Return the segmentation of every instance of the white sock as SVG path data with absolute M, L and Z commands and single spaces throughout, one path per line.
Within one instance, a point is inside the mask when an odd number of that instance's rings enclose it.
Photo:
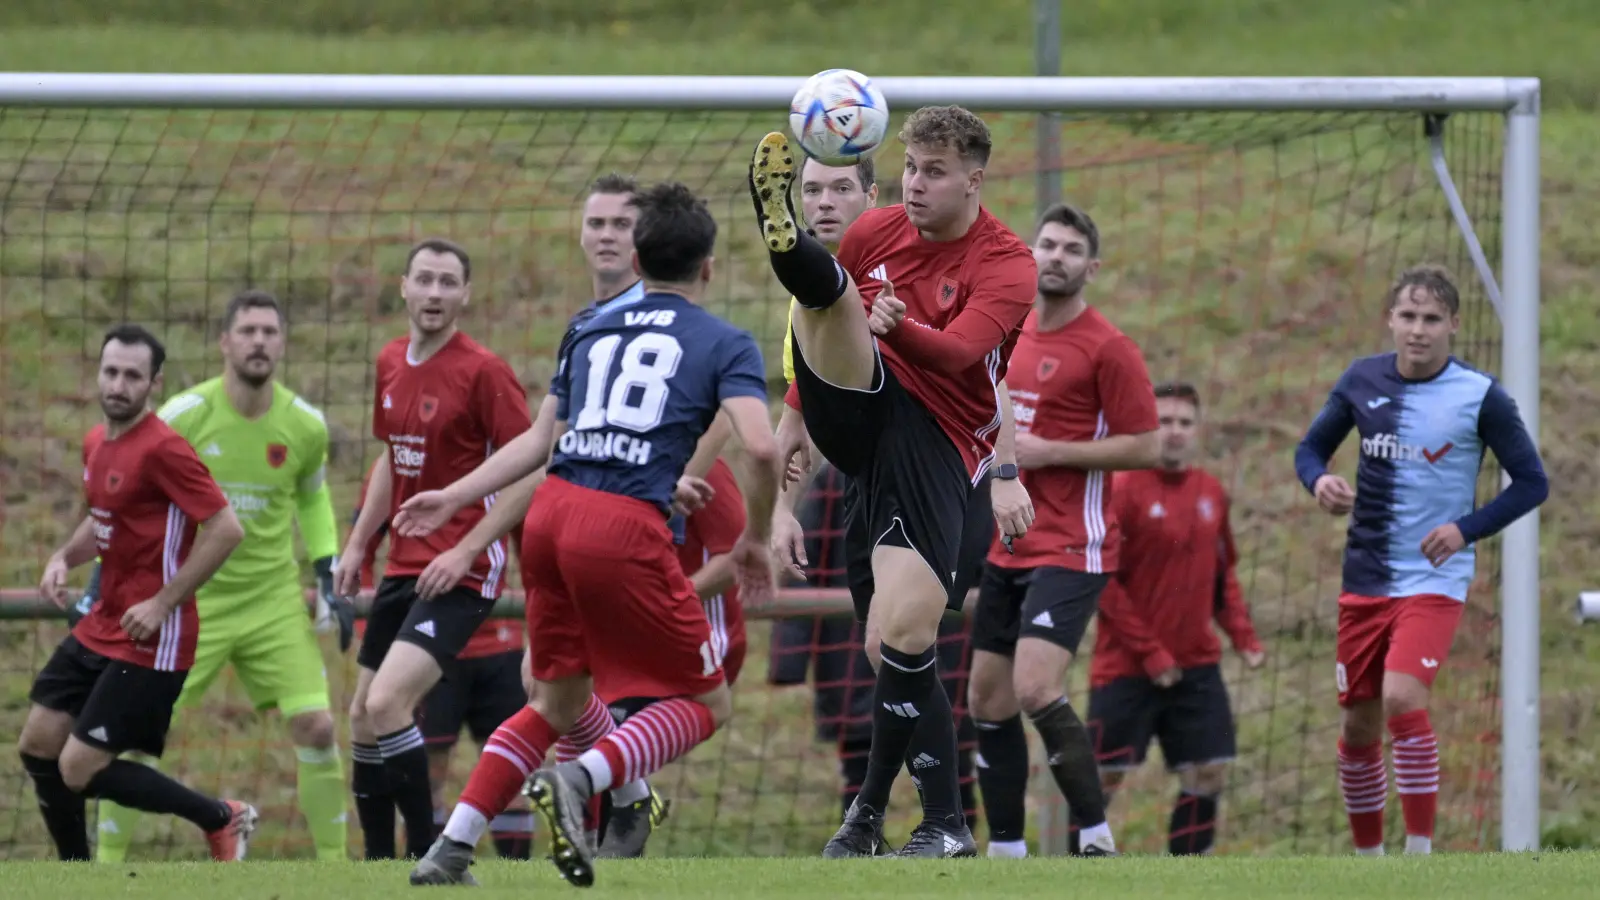
M 1410 854 L 1420 854 L 1424 855 L 1431 854 L 1431 838 L 1426 836 L 1407 835 L 1406 842 L 1405 853 Z
M 1356 848 L 1356 854 L 1363 856 L 1385 856 L 1384 845 L 1379 845 L 1371 848 Z
M 1026 840 L 1004 841 L 990 841 L 987 845 L 987 856 L 999 858 L 1025 858 L 1028 854 Z
M 452 812 L 443 830 L 443 836 L 475 848 L 489 826 L 489 821 L 480 811 L 464 803 L 458 803 Z
M 1111 830 L 1108 822 L 1102 822 L 1096 825 L 1081 828 L 1079 832 L 1079 849 L 1091 846 L 1098 846 L 1111 851 L 1116 850 Z
M 614 777 L 611 767 L 604 755 L 597 750 L 591 749 L 582 754 L 577 761 L 590 777 L 592 794 L 598 794 L 611 788 Z
M 639 779 L 611 790 L 613 803 L 624 806 L 632 805 L 648 798 L 650 793 L 648 783 L 643 779 Z

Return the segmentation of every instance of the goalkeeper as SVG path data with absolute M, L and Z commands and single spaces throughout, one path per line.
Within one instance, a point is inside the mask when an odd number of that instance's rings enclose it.
M 247 534 L 243 542 L 196 597 L 201 624 L 196 657 L 178 702 L 180 708 L 196 705 L 227 663 L 231 663 L 256 709 L 277 708 L 287 723 L 298 761 L 297 794 L 320 860 L 346 860 L 345 792 L 323 656 L 314 632 L 338 626 L 341 651 L 348 649 L 353 637 L 353 607 L 332 593 L 332 572 L 338 541 L 331 496 L 324 479 L 329 436 L 322 413 L 272 379 L 286 344 L 283 312 L 275 296 L 248 290 L 232 299 L 226 310 L 220 342 L 225 372 L 171 398 L 157 414 L 190 443 L 225 492 Z M 101 802 L 97 860 L 121 862 L 131 841 L 138 812 Z M 296 563 L 291 519 L 296 520 L 319 581 L 315 629 L 305 603 Z

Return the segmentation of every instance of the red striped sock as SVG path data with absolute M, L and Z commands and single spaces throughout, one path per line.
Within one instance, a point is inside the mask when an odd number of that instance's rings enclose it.
M 1426 838 L 1430 844 L 1435 830 L 1440 772 L 1437 742 L 1427 710 L 1416 710 L 1389 718 L 1387 725 L 1392 736 L 1393 760 L 1397 790 L 1399 794 L 1408 838 L 1417 837 Z
M 605 703 L 596 695 L 591 694 L 587 705 L 576 723 L 554 746 L 552 756 L 557 763 L 575 760 L 616 728 L 615 720 Z
M 1355 847 L 1359 851 L 1381 848 L 1383 844 L 1383 819 L 1387 790 L 1387 772 L 1380 742 L 1363 747 L 1350 747 L 1342 739 L 1338 746 L 1339 777 Z
M 592 780 L 595 793 L 640 779 L 660 769 L 707 739 L 715 732 L 715 724 L 710 710 L 703 704 L 691 699 L 678 698 L 655 703 L 630 717 L 612 733 L 600 740 L 582 760 Z
M 517 794 L 529 776 L 542 765 L 546 753 L 559 736 L 546 720 L 530 707 L 524 707 L 499 726 L 488 739 L 459 801 L 473 808 L 489 820 L 503 812 Z

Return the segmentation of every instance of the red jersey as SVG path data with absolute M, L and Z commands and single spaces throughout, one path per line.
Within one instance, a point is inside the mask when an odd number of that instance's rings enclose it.
M 975 483 L 993 461 L 993 440 L 1001 422 L 996 385 L 1005 375 L 1008 361 L 1035 295 L 1037 271 L 1031 248 L 984 208 L 977 219 L 962 238 L 937 243 L 923 238 L 900 205 L 868 210 L 853 223 L 842 240 L 838 260 L 854 279 L 869 309 L 887 279 L 906 306 L 903 322 L 879 341 L 881 356 L 903 386 L 927 408 L 958 449 Z
M 1261 649 L 1236 576 L 1237 553 L 1230 525 L 1228 496 L 1219 481 L 1207 471 L 1192 468 L 1177 473 L 1155 470 L 1116 472 L 1115 501 L 1123 535 L 1123 567 L 1106 586 L 1099 604 L 1099 626 L 1090 672 L 1091 685 L 1100 686 L 1118 677 L 1141 676 L 1152 677 L 1175 666 L 1185 669 L 1219 662 L 1222 648 L 1211 623 L 1214 618 L 1230 636 L 1233 646 L 1241 652 Z
M 719 457 L 705 479 L 713 486 L 715 495 L 707 505 L 685 520 L 685 541 L 677 550 L 685 576 L 691 576 L 713 557 L 731 552 L 745 528 L 747 520 L 743 497 L 731 468 Z M 701 598 L 711 625 L 712 639 L 723 643 L 718 649 L 719 658 L 725 658 L 731 645 L 744 640 L 744 624 L 736 584 L 719 595 Z
M 148 414 L 115 440 L 107 440 L 105 427 L 99 424 L 86 435 L 83 448 L 85 493 L 101 563 L 99 600 L 73 630 L 73 636 L 88 649 L 105 657 L 162 671 L 186 671 L 192 666 L 200 624 L 193 596 L 184 597 L 149 643 L 133 642 L 120 625 L 126 610 L 155 596 L 187 560 L 199 524 L 228 506 L 228 501 L 188 442 L 156 416 Z
M 521 618 L 488 618 L 473 634 L 457 658 L 466 659 L 486 657 L 508 652 L 520 652 L 523 648 L 523 631 Z M 371 590 L 376 584 L 374 573 L 376 554 L 387 533 L 386 525 L 376 532 L 365 549 L 360 570 L 361 588 Z M 365 501 L 365 495 L 370 479 L 370 472 L 363 482 L 356 504 L 357 516 Z M 364 636 L 366 619 L 358 619 L 355 629 L 357 636 Z M 514 539 L 521 525 L 510 535 Z
M 1139 434 L 1155 430 L 1159 426 L 1153 389 L 1139 347 L 1091 306 L 1059 330 L 1039 332 L 1036 315 L 1029 315 L 1013 356 L 1006 383 L 1013 403 L 1017 431 L 1053 441 L 1087 442 L 1116 435 Z M 1008 554 L 998 538 L 991 547 L 989 562 L 1004 569 L 1055 566 L 1092 573 L 1110 573 L 1118 569 L 1119 539 L 1108 472 L 1054 466 L 1025 470 L 1020 476 L 1035 507 L 1035 520 L 1025 536 L 1013 542 L 1014 554 Z
M 391 471 L 391 519 L 404 501 L 419 492 L 444 488 L 474 470 L 491 454 L 532 426 L 523 388 L 508 364 L 459 331 L 429 359 L 415 365 L 408 357 L 409 338 L 399 338 L 386 345 L 377 358 L 372 433 L 389 447 Z M 420 539 L 391 534 L 385 577 L 418 576 L 435 557 L 454 546 L 479 522 L 496 498 L 492 494 L 480 503 L 461 508 L 444 527 Z M 489 599 L 498 598 L 510 550 L 502 538 L 480 555 L 461 583 Z

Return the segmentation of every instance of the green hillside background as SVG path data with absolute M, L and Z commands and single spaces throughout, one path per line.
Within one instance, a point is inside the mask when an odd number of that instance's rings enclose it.
M 173 348 L 172 390 L 216 373 L 213 318 L 225 295 L 250 282 L 278 291 L 290 304 L 294 338 L 285 380 L 326 410 L 335 431 L 335 484 L 343 511 L 374 448 L 366 433 L 371 355 L 402 328 L 395 281 L 406 244 L 426 233 L 449 232 L 473 246 L 479 272 L 472 330 L 540 383 L 566 315 L 585 299 L 572 205 L 588 179 L 612 166 L 687 181 L 710 198 L 722 224 L 717 308 L 761 336 L 775 375 L 781 308 L 754 241 L 740 179 L 749 146 L 785 118 L 772 114 L 115 112 L 0 110 L 0 474 L 0 587 L 27 587 L 76 514 L 77 438 L 94 418 L 92 356 L 104 325 L 127 316 L 159 326 Z M 1193 378 L 1209 398 L 1208 463 L 1234 491 L 1242 577 L 1273 659 L 1257 674 L 1226 661 L 1242 729 L 1222 852 L 1337 852 L 1346 842 L 1333 777 L 1332 601 L 1337 594 L 1339 527 L 1313 511 L 1287 464 L 1294 441 L 1349 356 L 1382 349 L 1381 289 L 1397 269 L 1421 257 L 1450 262 L 1469 294 L 1462 355 L 1494 372 L 1497 330 L 1432 177 L 1415 116 L 1070 116 L 1064 126 L 1065 191 L 1099 218 L 1108 260 L 1095 300 L 1144 346 L 1154 376 Z M 1542 524 L 1544 828 L 1549 845 L 1592 846 L 1600 819 L 1595 787 L 1597 626 L 1573 627 L 1570 603 L 1596 570 L 1596 284 L 1600 282 L 1600 188 L 1592 182 L 1600 136 L 1600 21 L 1587 2 L 1360 0 L 1319 6 L 1273 0 L 1089 0 L 1064 9 L 1063 75 L 1497 75 L 1541 77 L 1544 86 L 1542 448 L 1555 485 Z M 1032 5 L 1024 0 L 931 7 L 894 0 L 854 7 L 838 4 L 438 0 L 181 3 L 177 0 L 14 0 L 0 8 L 0 64 L 13 71 L 801 75 L 835 65 L 879 75 L 1032 75 Z M 811 853 L 831 829 L 834 769 L 829 748 L 811 741 L 807 693 L 763 689 L 766 624 L 755 623 L 736 724 L 668 776 L 679 807 L 661 853 Z M 1496 547 L 1492 542 L 1437 710 L 1447 777 L 1441 844 L 1465 849 L 1496 844 Z M 293 764 L 275 717 L 257 719 L 235 687 L 180 724 L 177 765 L 203 786 L 246 793 L 267 809 L 270 852 L 305 855 L 285 774 Z M 1450 164 L 1493 260 L 1498 246 L 1498 119 L 1454 116 L 1449 129 Z M 999 143 L 986 202 L 1021 232 L 1033 217 L 1033 117 L 990 115 Z M 0 731 L 17 732 L 30 678 L 61 632 L 53 622 L 0 625 Z M 1159 851 L 1173 788 L 1151 765 L 1114 810 L 1122 842 L 1138 851 Z M 16 762 L 0 754 L 0 858 L 40 856 L 44 837 Z M 192 836 L 152 822 L 135 853 L 195 856 Z M 329 653 L 330 671 L 342 692 L 351 667 Z M 892 199 L 896 146 L 879 170 Z

